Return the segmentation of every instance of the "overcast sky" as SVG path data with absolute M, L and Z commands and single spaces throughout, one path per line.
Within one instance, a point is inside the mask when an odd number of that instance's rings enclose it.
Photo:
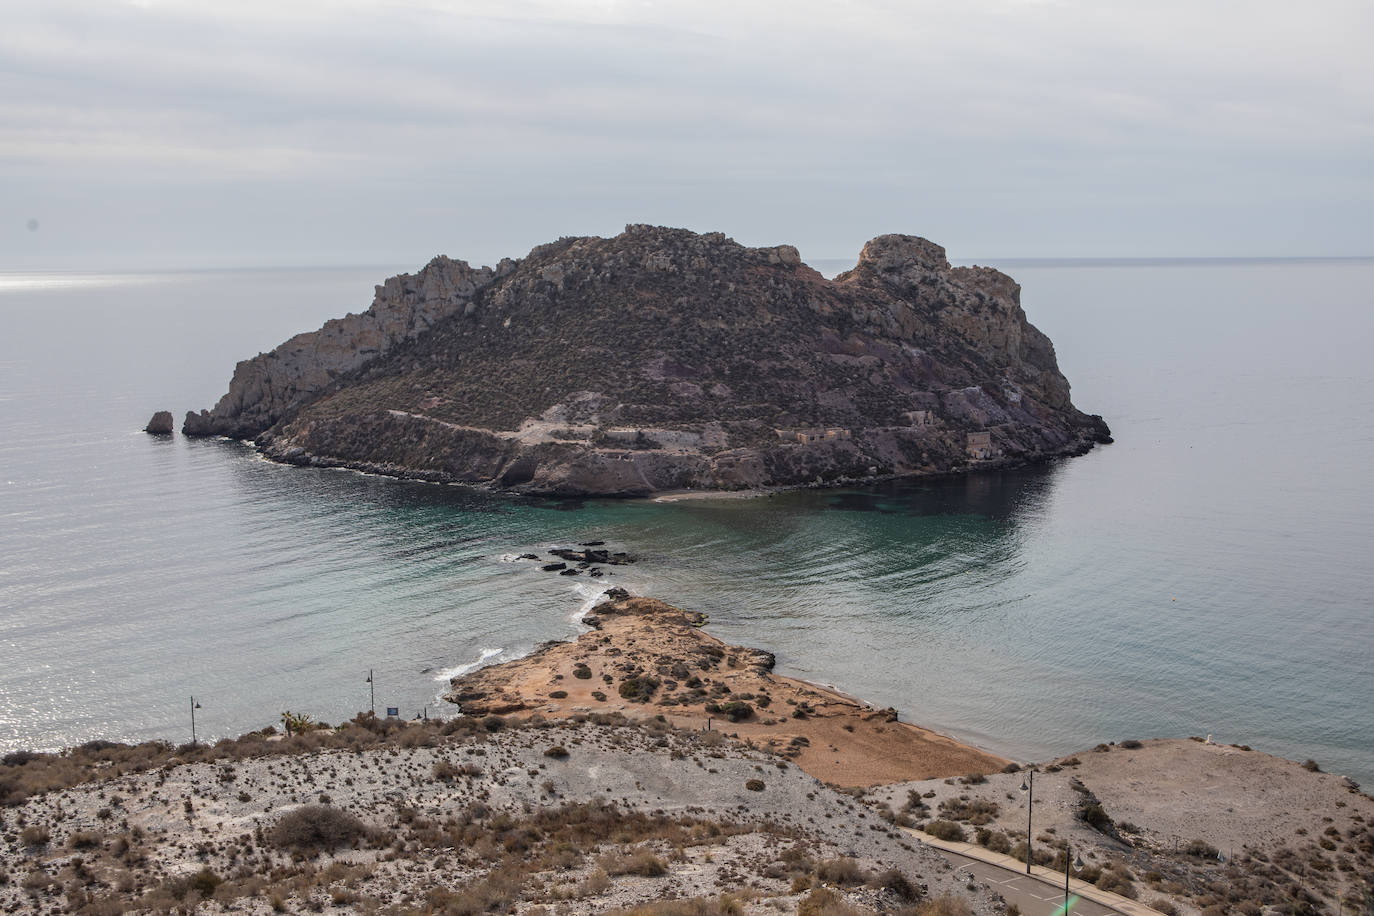
M 1374 5 L 1365 0 L 1186 0 L 916 0 L 618 2 L 613 0 L 375 2 L 270 0 L 8 0 L 0 39 L 0 269 L 56 265 L 108 267 L 421 263 L 438 252 L 486 264 L 562 235 L 613 235 L 631 221 L 722 231 L 747 244 L 795 243 L 807 259 L 852 257 L 866 238 L 889 231 L 923 235 L 947 246 L 952 257 L 1374 255 Z

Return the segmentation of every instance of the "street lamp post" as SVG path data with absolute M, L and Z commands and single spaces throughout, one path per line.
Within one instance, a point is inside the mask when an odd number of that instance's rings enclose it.
M 369 674 L 367 680 L 370 690 L 370 711 L 375 718 L 375 687 L 373 675 L 373 669 L 369 669 Z
M 1071 847 L 1065 846 L 1065 865 L 1064 906 L 1063 913 L 1068 914 L 1069 910 L 1069 905 L 1070 889 L 1069 885 L 1070 879 L 1070 863 L 1073 858 Z M 1072 867 L 1076 870 L 1081 870 L 1084 866 L 1080 856 L 1077 860 L 1072 862 Z
M 1020 788 L 1028 793 L 1026 847 L 1025 871 L 1028 876 L 1031 872 L 1032 850 L 1032 819 L 1033 797 L 1033 783 L 1034 769 L 1028 769 L 1028 775 Z
M 197 738 L 195 718 L 195 710 L 201 708 L 192 695 L 190 698 L 190 707 L 192 738 L 192 745 L 197 744 Z

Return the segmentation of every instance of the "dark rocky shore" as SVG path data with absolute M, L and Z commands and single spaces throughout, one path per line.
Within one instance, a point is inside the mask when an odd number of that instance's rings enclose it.
M 445 257 L 379 286 L 371 309 L 330 322 L 238 365 L 228 392 L 212 410 L 187 414 L 184 434 L 252 439 L 272 459 L 304 465 L 342 466 L 402 477 L 487 485 L 538 494 L 640 496 L 668 490 L 725 490 L 838 483 L 901 474 L 947 474 L 1081 454 L 1111 437 L 1103 420 L 1075 409 L 1049 339 L 1026 320 L 1015 281 L 991 268 L 951 268 L 941 247 L 917 237 L 888 234 L 867 243 L 855 268 L 830 281 L 804 264 L 794 247 L 746 248 L 720 234 L 632 225 L 616 238 L 569 238 L 535 248 L 526 258 L 480 269 Z

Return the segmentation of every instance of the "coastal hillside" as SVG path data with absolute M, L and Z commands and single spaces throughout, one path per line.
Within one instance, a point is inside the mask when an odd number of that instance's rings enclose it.
M 877 817 L 854 798 L 821 784 L 785 760 L 732 743 L 718 732 L 691 732 L 603 713 L 516 724 L 495 716 L 404 723 L 363 714 L 335 729 L 300 729 L 287 737 L 270 730 L 198 745 L 92 743 L 61 754 L 10 754 L 0 765 L 0 910 L 9 913 L 347 913 L 404 916 L 476 916 L 483 913 L 735 916 L 774 914 L 995 916 L 1006 911 L 988 886 L 972 884 L 939 854 Z
M 386 280 L 368 311 L 331 322 L 237 366 L 228 392 L 211 411 L 187 414 L 184 433 L 254 439 L 269 457 L 293 463 L 348 467 L 428 480 L 485 484 L 537 493 L 636 496 L 672 489 L 730 489 L 832 482 L 896 474 L 942 473 L 1080 454 L 1111 437 L 1103 420 L 1076 410 L 1049 339 L 1026 321 L 1015 281 L 992 268 L 951 268 L 941 247 L 915 236 L 883 235 L 866 244 L 855 268 L 830 281 L 804 264 L 793 247 L 745 248 L 722 235 L 638 225 L 613 238 L 568 238 L 535 248 L 526 258 L 480 269 L 441 256 L 417 273 Z

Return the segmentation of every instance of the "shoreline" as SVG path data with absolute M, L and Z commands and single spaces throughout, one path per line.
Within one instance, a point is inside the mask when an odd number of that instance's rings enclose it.
M 466 716 L 496 715 L 524 719 L 615 711 L 632 718 L 661 718 L 674 727 L 719 731 L 746 745 L 778 753 L 822 781 L 854 786 L 886 784 L 908 780 L 998 772 L 1013 761 L 914 723 L 902 721 L 896 708 L 879 709 L 834 688 L 774 673 L 774 655 L 764 650 L 728 644 L 704 631 L 705 617 L 650 598 L 632 597 L 622 590 L 611 590 L 582 620 L 590 629 L 570 641 L 547 643 L 521 658 L 482 667 L 453 678 L 446 697 Z
M 257 439 L 219 434 L 190 435 L 180 431 L 181 438 L 190 441 L 232 442 L 247 446 L 259 459 L 284 467 L 349 471 L 365 476 L 391 479 L 397 481 L 459 487 L 494 495 L 538 500 L 595 499 L 670 503 L 706 499 L 748 499 L 795 491 L 857 488 L 903 480 L 939 480 L 973 476 L 989 472 L 1025 469 L 1087 455 L 1103 445 L 1114 444 L 1114 440 L 1080 443 L 1071 448 L 1019 457 L 1006 456 L 984 459 L 941 470 L 918 469 L 860 477 L 840 477 L 824 482 L 804 481 L 738 489 L 684 489 L 654 490 L 644 493 L 596 493 L 523 490 L 486 481 L 462 480 L 442 472 L 427 471 L 372 462 L 327 458 L 309 453 L 295 454 L 289 457 L 273 455 Z

